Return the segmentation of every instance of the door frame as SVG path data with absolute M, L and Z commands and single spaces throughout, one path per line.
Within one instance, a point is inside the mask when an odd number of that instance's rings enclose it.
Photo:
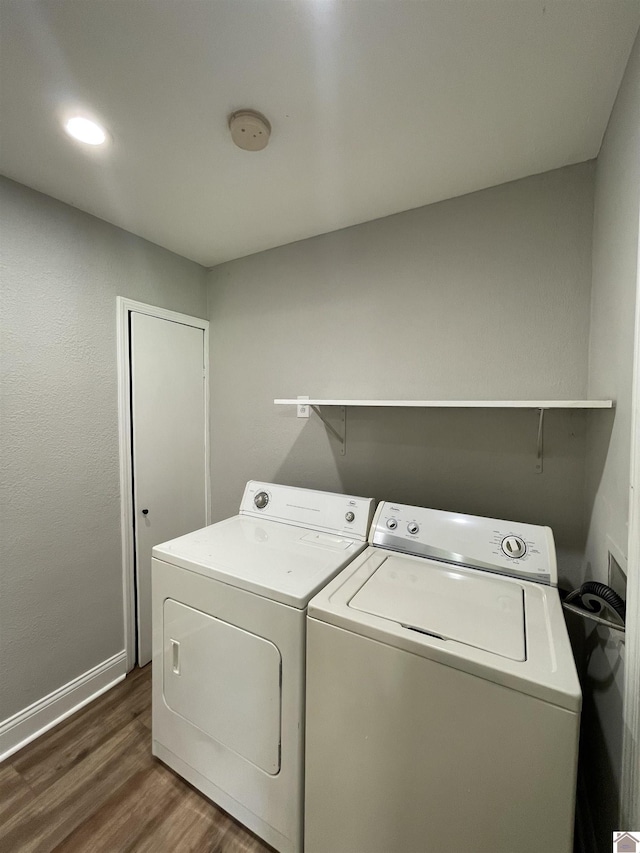
M 205 451 L 206 523 L 211 524 L 210 436 L 209 385 L 209 321 L 117 296 L 117 351 L 120 490 L 122 571 L 124 623 L 124 643 L 127 671 L 131 671 L 135 666 L 136 654 L 135 557 L 133 492 L 130 349 L 129 317 L 131 313 L 139 313 L 201 329 L 204 333 L 204 363 L 203 368 L 205 400 Z
M 623 698 L 623 710 L 622 773 L 620 795 L 620 828 L 640 826 L 640 237 L 639 233 L 636 292 L 633 377 L 632 391 L 629 530 L 628 545 L 626 615 L 625 638 L 625 680 Z

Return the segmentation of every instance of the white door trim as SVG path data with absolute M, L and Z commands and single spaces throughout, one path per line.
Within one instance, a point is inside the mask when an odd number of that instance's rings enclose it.
M 123 297 L 117 297 L 117 342 L 119 442 L 122 563 L 124 615 L 124 643 L 128 672 L 134 667 L 136 658 L 135 629 L 136 612 L 135 597 L 133 515 L 131 421 L 131 406 L 129 313 L 136 312 L 201 329 L 204 333 L 205 418 L 206 512 L 207 525 L 211 519 L 210 457 L 209 430 L 209 321 L 134 301 Z
M 623 700 L 623 735 L 619 827 L 633 829 L 640 826 L 640 238 L 639 234 L 638 273 L 636 292 L 636 308 L 632 406 L 629 531 L 625 647 L 625 680 Z

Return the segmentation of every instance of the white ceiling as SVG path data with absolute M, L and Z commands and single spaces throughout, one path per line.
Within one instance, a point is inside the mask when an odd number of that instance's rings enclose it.
M 60 199 L 207 266 L 286 243 L 594 157 L 598 150 L 640 19 L 639 0 L 81 0 L 1 0 L 2 127 L 0 171 L 14 179 Z M 226 124 L 229 112 L 244 107 L 259 109 L 274 127 L 269 147 L 260 153 L 234 148 Z M 60 117 L 77 109 L 101 118 L 113 137 L 106 150 L 88 150 L 69 140 L 61 130 Z

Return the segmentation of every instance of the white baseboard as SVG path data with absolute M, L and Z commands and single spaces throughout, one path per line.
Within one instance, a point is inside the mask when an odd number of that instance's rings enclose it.
M 24 746 L 96 698 L 125 677 L 127 671 L 126 660 L 126 652 L 123 650 L 35 703 L 0 723 L 0 762 L 16 752 Z

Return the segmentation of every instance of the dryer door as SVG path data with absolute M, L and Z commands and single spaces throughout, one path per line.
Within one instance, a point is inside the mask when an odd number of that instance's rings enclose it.
M 270 774 L 277 774 L 280 768 L 281 660 L 279 649 L 266 639 L 171 599 L 164 601 L 163 624 L 164 641 L 163 694 L 167 706 L 221 744 Z

